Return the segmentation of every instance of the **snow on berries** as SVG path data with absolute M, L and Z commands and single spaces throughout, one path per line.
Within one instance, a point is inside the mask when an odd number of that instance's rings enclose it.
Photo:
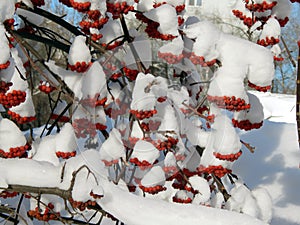
M 60 131 L 55 137 L 56 141 L 56 155 L 64 159 L 68 159 L 70 157 L 74 157 L 76 154 L 77 144 L 74 129 L 70 123 L 65 123 L 61 130 Z
M 70 121 L 70 117 L 69 112 L 68 110 L 65 110 L 67 106 L 67 102 L 63 100 L 60 101 L 59 100 L 51 115 L 51 119 L 56 120 L 58 120 L 60 122 L 68 122 Z
M 104 162 L 105 166 L 110 166 L 114 164 L 118 163 L 121 158 L 125 160 L 125 148 L 122 141 L 120 132 L 117 129 L 113 128 L 109 135 L 109 137 L 102 145 L 100 151 L 100 157 L 103 162 Z
M 247 111 L 236 112 L 234 113 L 234 117 L 232 118 L 232 122 L 234 126 L 247 131 L 253 129 L 259 129 L 263 124 L 264 116 L 263 107 L 261 103 L 258 98 L 254 95 L 248 92 L 249 101 L 251 106 L 249 110 Z
M 29 150 L 29 146 L 27 145 L 27 141 L 24 135 L 14 122 L 8 119 L 5 118 L 0 120 L 0 153 L 1 157 L 5 158 L 9 158 L 22 157 L 26 156 L 26 151 Z
M 148 22 L 148 26 L 146 30 L 146 31 L 150 37 L 159 38 L 165 40 L 171 40 L 180 35 L 177 29 L 178 27 L 178 23 L 177 14 L 175 8 L 170 5 L 166 4 L 165 4 L 153 9 L 143 14 L 149 21 L 145 20 Z M 168 17 L 164 16 L 168 14 Z
M 155 194 L 161 191 L 167 190 L 166 189 L 166 187 L 164 187 L 165 181 L 165 175 L 163 169 L 159 166 L 155 166 L 151 168 L 143 178 L 139 186 L 143 191 L 151 194 Z
M 166 61 L 167 63 L 172 64 L 176 64 L 180 62 L 184 57 L 183 52 L 183 41 L 181 37 L 178 37 L 174 39 L 173 38 L 172 42 L 168 43 L 160 48 L 158 52 L 158 57 Z
M 121 42 L 120 43 L 121 39 L 117 39 L 123 36 L 123 31 L 119 20 L 109 20 L 100 30 L 100 32 L 103 36 L 99 41 L 102 46 L 109 50 L 113 49 L 119 46 Z
M 80 73 L 87 71 L 91 63 L 91 56 L 90 51 L 88 47 L 85 43 L 86 39 L 84 36 L 81 35 L 76 37 L 75 38 L 70 48 L 69 54 L 68 57 L 68 67 L 73 71 Z
M 147 169 L 151 167 L 160 154 L 157 148 L 153 147 L 155 146 L 149 142 L 142 140 L 138 140 L 133 149 L 133 152 L 129 161 L 134 164 L 136 164 L 139 168 L 143 169 Z
M 91 101 L 95 100 L 93 105 L 91 103 L 92 108 L 94 105 L 94 107 L 99 104 L 98 101 L 100 101 L 105 98 L 107 94 L 107 90 L 106 79 L 102 66 L 98 62 L 94 62 L 89 69 L 86 74 L 83 75 L 82 80 L 82 84 L 81 89 L 83 101 L 87 99 L 91 100 Z M 93 98 L 97 96 L 97 100 Z
M 13 18 L 13 16 L 15 12 L 15 5 L 14 1 L 1 1 L 0 4 L 0 23 L 3 24 L 5 20 L 7 20 Z

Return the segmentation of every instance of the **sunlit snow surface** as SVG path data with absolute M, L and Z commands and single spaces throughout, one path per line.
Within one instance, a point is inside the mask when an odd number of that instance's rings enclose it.
M 300 153 L 297 140 L 295 105 L 296 100 L 294 96 L 286 95 L 281 95 L 266 93 L 261 93 L 253 92 L 260 100 L 264 107 L 265 120 L 262 129 L 246 132 L 242 132 L 241 139 L 252 144 L 256 147 L 254 155 L 245 149 L 243 152 L 244 153 L 236 163 L 233 170 L 238 172 L 239 175 L 244 178 L 245 183 L 252 189 L 258 186 L 266 188 L 272 197 L 273 201 L 273 219 L 270 225 L 296 225 L 300 224 L 300 196 L 299 192 L 300 188 L 300 171 L 299 167 L 300 157 Z

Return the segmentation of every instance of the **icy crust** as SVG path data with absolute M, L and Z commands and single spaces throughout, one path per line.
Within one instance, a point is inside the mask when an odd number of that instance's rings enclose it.
M 144 13 L 144 16 L 151 20 L 156 22 L 159 23 L 158 31 L 162 34 L 167 34 L 175 36 L 179 36 L 178 29 L 177 31 L 178 25 L 177 14 L 175 8 L 170 5 L 166 4 L 164 4 L 157 8 L 155 8 L 149 11 Z M 165 16 L 168 15 L 167 17 Z
M 0 120 L 0 149 L 6 152 L 9 152 L 9 149 L 11 148 L 23 146 L 27 143 L 25 142 L 27 142 L 25 137 L 21 131 L 17 126 L 15 123 L 8 119 L 5 118 Z
M 74 65 L 78 62 L 80 63 L 84 62 L 88 65 L 91 61 L 91 55 L 88 47 L 85 43 L 86 39 L 84 36 L 81 35 L 76 37 L 75 38 L 70 48 L 69 54 L 68 57 L 68 62 L 70 65 Z
M 105 165 L 109 166 L 118 162 L 120 158 L 123 158 L 125 161 L 126 156 L 125 155 L 125 148 L 122 141 L 120 132 L 117 129 L 113 128 L 109 135 L 109 137 L 102 145 L 100 151 L 100 157 L 105 164 Z

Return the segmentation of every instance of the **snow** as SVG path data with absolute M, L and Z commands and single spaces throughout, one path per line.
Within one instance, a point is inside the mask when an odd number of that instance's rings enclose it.
M 175 8 L 170 5 L 166 4 L 164 4 L 157 8 L 155 8 L 143 14 L 147 17 L 147 18 L 151 20 L 159 23 L 158 31 L 163 34 L 170 34 L 176 36 L 180 35 L 179 34 L 177 29 L 178 27 L 178 23 L 177 16 Z
M 233 167 L 233 171 L 239 171 L 239 175 L 244 178 L 244 181 L 250 189 L 257 187 L 265 188 L 271 196 L 273 203 L 273 218 L 270 225 L 295 225 L 300 223 L 300 217 L 299 213 L 300 207 L 300 200 L 297 196 L 299 195 L 298 191 L 300 187 L 299 182 L 300 177 L 299 168 L 300 157 L 299 146 L 297 140 L 296 124 L 295 117 L 295 96 L 266 93 L 251 92 L 259 98 L 264 107 L 265 117 L 264 125 L 261 129 L 248 132 L 242 132 L 241 139 L 254 145 L 256 149 L 254 155 L 247 150 L 243 150 L 243 154 Z
M 26 140 L 25 137 L 21 131 L 17 126 L 15 123 L 8 119 L 1 119 L 0 122 L 0 149 L 4 150 L 4 151 L 8 152 L 10 148 L 20 147 L 25 145 L 26 144 Z
M 88 47 L 85 43 L 86 39 L 87 38 L 81 35 L 75 38 L 70 48 L 70 49 L 68 57 L 68 63 L 71 65 L 75 65 L 77 61 L 78 62 L 84 62 L 88 64 L 91 60 L 91 57 L 90 52 Z
M 155 166 L 151 168 L 149 172 L 145 175 L 141 181 L 141 184 L 146 187 L 153 187 L 157 185 L 164 185 L 165 181 L 165 175 L 163 169 L 159 166 Z

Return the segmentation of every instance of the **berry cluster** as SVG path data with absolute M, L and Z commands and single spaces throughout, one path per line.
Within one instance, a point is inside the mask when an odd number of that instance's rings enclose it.
M 275 17 L 278 21 L 281 27 L 284 27 L 287 23 L 289 20 L 289 19 L 290 18 L 286 17 L 283 19 L 282 19 Z
M 122 73 L 113 73 L 110 77 L 111 80 L 116 80 L 121 77 L 122 77 Z
M 0 193 L 0 197 L 5 199 L 8 198 L 12 198 L 18 195 L 20 193 L 16 192 L 3 191 L 1 192 Z
M 130 79 L 129 80 L 133 81 L 137 79 L 136 78 L 139 72 L 138 70 L 130 69 L 127 67 L 123 67 L 123 69 L 122 69 L 126 77 Z
M 68 64 L 68 68 L 79 73 L 82 73 L 87 71 L 91 64 L 91 62 L 89 63 L 87 63 L 83 61 L 84 62 L 77 62 L 75 63 L 77 64 L 73 65 Z
M 199 166 L 201 167 L 198 167 L 199 174 L 200 173 L 204 173 L 213 174 L 218 177 L 220 178 L 227 174 L 232 172 L 232 170 L 230 169 L 225 168 L 221 165 L 215 166 L 216 165 L 211 165 L 207 167 Z
M 12 87 L 12 83 L 10 82 L 0 81 L 0 94 L 4 95 L 2 94 L 5 94 L 9 89 L 11 85 Z
M 127 103 L 124 103 L 120 105 L 119 108 L 106 108 L 105 111 L 106 115 L 113 119 L 115 119 L 120 115 L 124 115 L 127 111 L 129 107 Z
M 101 131 L 102 130 L 106 130 L 107 128 L 107 126 L 103 124 L 99 123 L 96 123 L 95 125 L 96 129 Z
M 213 102 L 220 108 L 226 109 L 230 111 L 238 111 L 250 109 L 250 104 L 247 104 L 244 99 L 238 98 L 237 98 L 234 96 L 228 97 L 230 96 L 209 96 L 208 94 L 207 99 L 211 102 Z
M 300 0 L 289 0 L 293 3 L 297 2 L 300 3 Z
M 164 166 L 163 168 L 164 172 L 168 175 L 173 175 L 177 173 L 178 173 L 178 168 L 175 166 Z
M 118 163 L 120 161 L 117 159 L 109 161 L 102 159 L 102 162 L 106 165 L 104 166 L 109 167 Z
M 149 124 L 150 123 L 146 123 L 144 122 L 140 124 L 140 126 L 144 132 L 149 132 L 150 131 Z
M 71 0 L 60 0 L 58 1 L 65 5 L 69 7 L 72 7 L 72 5 L 70 1 Z
M 86 202 L 76 201 L 71 198 L 70 197 L 69 201 L 73 208 L 76 208 L 80 210 L 80 211 L 84 211 L 88 206 L 95 206 L 97 203 L 94 201 L 89 200 Z
M 97 133 L 96 134 L 96 129 L 95 124 L 94 124 L 89 120 L 86 118 L 79 118 L 81 119 L 76 119 L 73 121 L 73 125 L 75 132 L 76 137 L 79 138 L 86 138 L 88 135 L 92 137 L 95 137 Z
M 145 160 L 141 161 L 137 158 L 132 158 L 128 161 L 138 166 L 141 170 L 145 170 L 150 168 L 154 165 L 149 162 Z
M 56 154 L 57 157 L 64 159 L 66 159 L 76 156 L 76 151 L 70 152 L 63 152 L 57 151 Z
M 284 60 L 284 58 L 282 57 L 273 56 L 274 60 L 274 61 L 278 61 L 279 62 Z
M 89 34 L 90 32 L 90 28 L 94 28 L 99 29 L 103 27 L 103 25 L 107 23 L 108 19 L 107 17 L 102 17 L 96 20 L 90 20 L 92 19 L 86 20 L 82 20 L 79 24 L 79 25 L 84 33 Z M 98 35 L 102 36 L 101 34 Z
M 5 152 L 4 150 L 0 149 L 0 155 L 2 158 L 6 158 L 27 157 L 27 150 L 31 149 L 29 144 L 25 144 L 27 145 L 11 148 L 10 147 L 9 152 Z
M 167 96 L 162 96 L 158 98 L 157 97 L 157 101 L 160 103 L 165 102 L 167 100 Z
M 60 213 L 58 212 L 53 212 L 54 206 L 52 203 L 49 203 L 46 208 L 43 214 L 37 206 L 34 210 L 29 210 L 28 212 L 28 216 L 31 217 L 38 219 L 36 220 L 46 221 L 46 222 L 50 220 L 58 220 L 60 216 Z
M 178 24 L 179 26 L 183 25 L 185 20 L 184 19 L 182 16 L 178 16 Z
M 23 117 L 17 113 L 16 113 L 12 111 L 8 110 L 8 112 L 7 112 L 10 117 L 19 124 L 23 124 L 31 122 L 37 119 L 36 118 L 35 116 Z
M 162 151 L 168 149 L 174 148 L 177 144 L 178 143 L 178 139 L 176 139 L 172 137 L 168 137 L 167 140 L 164 141 L 158 140 L 156 144 L 155 142 L 155 146 L 158 150 Z
M 179 198 L 175 196 L 174 195 L 172 199 L 173 201 L 173 202 L 185 204 L 188 204 L 192 202 L 192 199 L 188 197 L 184 199 Z
M 232 13 L 238 18 L 243 21 L 243 22 L 246 26 L 250 28 L 256 21 L 256 18 L 247 17 L 247 16 L 243 14 L 244 13 L 238 10 L 232 10 Z
M 10 28 L 14 26 L 15 21 L 12 17 L 11 19 L 8 19 L 3 22 L 3 23 L 5 27 L 9 27 Z M 10 42 L 12 42 L 11 40 Z
M 121 14 L 128 14 L 128 12 L 134 10 L 134 7 L 132 5 L 128 5 L 126 1 L 122 1 L 124 2 L 119 3 L 121 2 L 111 3 L 107 2 L 107 11 L 111 13 L 113 18 L 114 19 L 115 19 L 119 18 Z
M 248 80 L 248 85 L 249 87 L 261 92 L 266 92 L 271 89 L 271 85 L 267 86 L 262 86 L 264 87 L 258 86 L 254 84 L 249 81 Z
M 177 37 L 176 36 L 169 34 L 162 34 L 158 31 L 158 27 L 161 25 L 157 22 L 153 21 L 149 19 L 143 15 L 139 13 L 137 13 L 136 16 L 136 18 L 147 24 L 145 30 L 149 37 L 163 40 L 167 41 L 168 40 L 172 40 Z
M 114 42 L 109 44 L 103 43 L 101 43 L 101 47 L 102 46 L 108 50 L 112 50 L 120 46 L 122 42 L 120 41 L 114 41 Z
M 26 98 L 26 92 L 25 92 L 18 90 L 13 90 L 13 91 L 7 94 L 0 93 L 0 104 L 1 104 L 7 108 L 12 108 L 10 107 L 16 106 L 24 102 Z
M 233 126 L 248 131 L 254 129 L 258 129 L 263 125 L 263 121 L 262 121 L 258 123 L 252 123 L 248 120 L 243 120 L 239 121 L 234 119 L 232 119 Z
M 184 55 L 183 54 L 175 55 L 171 53 L 164 53 L 158 52 L 158 57 L 164 60 L 168 63 L 171 64 L 176 64 L 180 62 L 184 57 Z
M 32 4 L 35 6 L 39 7 L 45 5 L 45 4 L 44 0 L 31 0 Z
M 273 10 L 271 9 L 278 4 L 276 3 L 278 2 L 274 1 L 270 3 L 266 3 L 268 2 L 264 1 L 261 3 L 253 3 L 255 4 L 249 3 L 249 0 L 246 0 L 246 2 L 245 6 L 249 11 L 258 12 L 264 12 L 268 10 Z
M 50 85 L 49 82 L 45 81 L 40 81 L 39 87 L 38 87 L 40 91 L 44 92 L 44 93 L 48 94 L 55 90 L 56 88 Z
M 226 155 L 216 152 L 213 153 L 214 156 L 220 160 L 223 160 L 232 162 L 236 160 L 242 155 L 242 151 L 240 149 L 240 151 L 234 154 L 226 154 Z
M 278 38 L 270 37 L 272 38 L 266 37 L 266 39 L 262 39 L 257 41 L 257 44 L 261 45 L 265 47 L 270 45 L 274 45 L 278 43 L 279 43 L 279 39 Z
M 79 12 L 83 12 L 83 13 L 88 11 L 91 5 L 91 2 L 87 1 L 88 2 L 76 2 L 76 0 L 69 0 L 70 3 L 72 7 L 78 11 Z
M 87 106 L 94 108 L 98 106 L 104 106 L 107 100 L 107 97 L 105 97 L 99 100 L 100 94 L 98 93 L 92 98 L 90 98 L 82 99 L 80 102 L 82 105 Z
M 157 110 L 155 109 L 146 111 L 140 110 L 141 111 L 136 110 L 130 110 L 130 114 L 131 112 L 137 119 L 141 120 L 152 117 L 153 115 L 157 113 Z
M 103 197 L 103 195 L 100 195 L 93 193 L 91 190 L 90 195 L 90 196 L 94 198 L 95 199 L 99 199 Z
M 146 187 L 140 184 L 139 187 L 142 191 L 153 195 L 166 190 L 166 187 L 159 185 L 158 185 L 151 187 Z
M 177 13 L 181 13 L 185 8 L 185 4 L 181 5 L 177 5 L 175 8 Z M 156 8 L 162 5 L 167 4 L 167 2 L 162 2 L 158 3 L 154 3 L 153 6 L 155 8 Z
M 194 65 L 201 65 L 203 67 L 209 67 L 215 64 L 216 63 L 216 59 L 214 59 L 210 61 L 205 61 L 205 58 L 202 56 L 198 56 L 194 53 L 190 53 L 192 54 L 188 54 L 190 55 L 189 58 Z
M 70 120 L 71 119 L 67 116 L 62 116 L 55 114 L 51 114 L 50 118 L 53 120 L 57 120 L 58 118 L 58 122 L 69 122 Z
M 93 33 L 90 35 L 92 40 L 96 42 L 97 41 L 103 37 L 103 36 L 104 35 L 100 34 Z

